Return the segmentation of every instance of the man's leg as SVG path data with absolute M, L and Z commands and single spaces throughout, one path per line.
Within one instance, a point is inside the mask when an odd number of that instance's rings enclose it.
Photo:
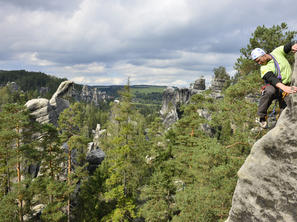
M 258 114 L 260 118 L 260 121 L 266 118 L 267 114 L 267 111 L 273 100 L 276 99 L 276 93 L 279 91 L 275 87 L 269 84 L 268 84 L 262 92 L 262 94 L 259 103 L 258 110 Z

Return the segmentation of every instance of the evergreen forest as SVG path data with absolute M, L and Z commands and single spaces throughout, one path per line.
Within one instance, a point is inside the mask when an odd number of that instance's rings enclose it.
M 43 76 L 45 83 L 41 84 L 33 75 L 28 79 L 17 82 L 24 91 L 15 93 L 5 86 L 0 88 L 0 222 L 25 221 L 132 222 L 194 222 L 222 222 L 226 220 L 231 206 L 232 197 L 237 181 L 237 172 L 248 155 L 253 144 L 267 132 L 267 130 L 256 130 L 257 103 L 247 98 L 258 96 L 262 83 L 259 71 L 259 66 L 248 58 L 252 48 L 260 47 L 268 52 L 294 39 L 297 32 L 288 30 L 286 23 L 270 27 L 258 26 L 252 34 L 245 48 L 240 49 L 240 56 L 234 65 L 237 72 L 231 79 L 223 66 L 214 69 L 214 75 L 226 77 L 229 81 L 223 91 L 224 98 L 217 100 L 209 96 L 209 90 L 192 96 L 190 103 L 182 107 L 182 118 L 166 130 L 158 113 L 161 99 L 160 92 L 146 92 L 147 97 L 142 94 L 142 101 L 135 99 L 135 95 L 142 93 L 131 88 L 129 83 L 117 93 L 120 102 L 111 102 L 103 107 L 97 107 L 92 104 L 81 103 L 72 101 L 69 107 L 60 114 L 57 125 L 47 124 L 40 124 L 33 120 L 24 105 L 27 100 L 34 97 L 30 91 L 33 79 L 36 86 L 44 86 L 50 81 L 54 86 L 47 85 L 52 94 L 62 80 Z M 93 141 L 93 131 L 98 123 L 106 132 L 100 139 L 100 148 L 105 152 L 105 157 L 101 164 L 90 173 L 86 159 L 88 143 Z M 15 81 L 17 73 L 26 71 L 12 71 L 7 75 L 0 71 L 0 82 Z M 200 115 L 198 110 L 206 110 L 212 118 L 207 119 Z M 145 104 L 155 105 L 159 108 L 148 109 Z M 289 54 L 288 60 L 293 63 L 293 54 Z M 201 126 L 207 126 L 212 129 L 211 133 Z M 155 98 L 154 102 L 148 102 Z

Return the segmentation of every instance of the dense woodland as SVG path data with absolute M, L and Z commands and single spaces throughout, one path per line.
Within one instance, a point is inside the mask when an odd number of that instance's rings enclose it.
M 255 121 L 257 104 L 246 99 L 246 95 L 257 95 L 261 84 L 262 84 L 257 66 L 249 60 L 248 55 L 253 48 L 261 47 L 268 51 L 293 39 L 296 35 L 296 31 L 288 31 L 286 24 L 271 27 L 259 26 L 252 34 L 246 48 L 241 49 L 241 55 L 234 66 L 238 72 L 224 91 L 224 99 L 216 100 L 210 97 L 207 91 L 192 97 L 190 104 L 183 106 L 183 117 L 169 129 L 164 129 L 161 119 L 156 115 L 144 115 L 137 109 L 129 83 L 120 93 L 120 103 L 112 103 L 105 109 L 101 109 L 90 104 L 74 103 L 59 116 L 58 127 L 50 124 L 41 125 L 33 121 L 24 106 L 27 96 L 25 91 L 22 95 L 10 91 L 4 86 L 0 90 L 0 221 L 114 221 L 182 222 L 191 221 L 212 222 L 223 221 L 227 219 L 237 178 L 236 173 L 243 163 L 255 141 L 265 134 L 266 130 L 259 131 L 251 130 L 256 127 Z M 105 159 L 92 175 L 88 172 L 85 159 L 88 142 L 92 141 L 92 131 L 99 122 L 107 131 L 106 136 L 101 141 L 100 147 L 106 154 Z M 40 173 L 38 177 L 29 174 L 28 165 L 40 162 Z M 199 116 L 198 109 L 207 110 L 211 115 L 211 121 Z M 202 124 L 207 124 L 214 130 L 211 134 L 202 128 Z M 35 215 L 36 206 L 42 206 L 42 215 Z M 66 141 L 69 147 L 65 150 L 60 148 Z M 76 152 L 75 158 L 70 154 Z M 220 67 L 214 71 L 222 71 Z

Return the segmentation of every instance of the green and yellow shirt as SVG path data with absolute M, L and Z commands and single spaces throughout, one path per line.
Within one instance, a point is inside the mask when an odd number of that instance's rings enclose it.
M 291 79 L 292 73 L 291 67 L 285 56 L 284 47 L 285 46 L 279 46 L 270 53 L 276 60 L 278 62 L 280 69 L 282 79 L 281 80 L 282 83 L 285 84 L 291 83 Z M 261 73 L 261 78 L 268 72 L 273 72 L 276 76 L 277 78 L 278 74 L 278 73 L 274 63 L 274 61 L 272 58 L 266 65 L 262 65 L 260 69 Z

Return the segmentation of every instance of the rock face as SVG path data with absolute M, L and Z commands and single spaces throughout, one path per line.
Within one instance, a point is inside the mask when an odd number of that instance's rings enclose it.
M 188 88 L 179 88 L 167 87 L 167 89 L 163 91 L 162 106 L 160 112 L 161 115 L 163 119 L 163 123 L 166 128 L 168 128 L 169 127 L 179 119 L 181 114 L 182 114 L 180 109 L 182 105 L 188 103 L 190 100 L 191 96 L 200 92 L 199 90 Z
M 88 147 L 90 151 L 88 151 L 86 158 L 87 162 L 89 163 L 88 167 L 88 171 L 92 174 L 101 163 L 104 159 L 105 158 L 105 154 L 103 150 L 102 150 L 98 147 L 94 146 L 94 143 L 91 142 Z
M 201 77 L 202 78 L 197 79 L 194 83 L 193 85 L 192 83 L 190 88 L 196 89 L 199 90 L 204 90 L 206 89 L 205 82 L 205 78 Z
M 282 113 L 275 127 L 259 140 L 253 146 L 250 154 L 241 168 L 238 172 L 238 182 L 233 196 L 232 205 L 227 222 L 297 222 L 297 129 L 297 93 L 289 96 L 290 102 L 287 107 Z M 297 75 L 297 54 L 295 54 L 295 64 L 292 84 L 296 85 Z
M 92 173 L 93 173 L 96 169 L 101 163 L 104 159 L 105 158 L 105 154 L 104 151 L 99 148 L 100 146 L 100 142 L 106 133 L 106 131 L 105 129 L 101 130 L 100 124 L 97 124 L 96 129 L 97 130 L 93 131 L 94 135 L 93 142 L 90 142 L 88 145 L 88 150 L 86 158 L 87 162 L 89 163 L 88 168 L 89 172 Z
M 71 92 L 74 83 L 71 81 L 65 81 L 60 84 L 60 85 L 50 100 L 43 98 L 33 99 L 28 101 L 25 105 L 30 111 L 32 116 L 36 119 L 37 122 L 44 123 L 51 123 L 55 125 L 57 125 L 57 121 L 60 113 L 65 109 L 69 107 L 69 101 L 66 100 L 62 98 L 62 97 Z
M 86 85 L 84 85 L 80 94 L 78 100 L 88 103 L 92 103 L 96 106 L 97 106 L 102 102 L 106 101 L 107 97 L 107 96 L 106 92 L 98 90 L 98 88 L 93 88 Z
M 220 79 L 216 78 L 212 80 L 211 87 L 212 90 L 221 91 L 224 87 L 226 80 L 224 79 Z
M 177 88 L 169 87 L 163 92 L 162 105 L 160 112 L 162 117 L 164 126 L 168 128 L 180 118 L 182 113 L 180 109 L 181 106 L 188 103 L 193 95 L 203 92 L 205 89 L 205 79 L 202 77 L 195 81 L 195 83 L 191 84 L 190 88 Z M 214 79 L 210 88 L 211 88 L 211 92 L 209 96 L 215 99 L 220 99 L 224 97 L 221 93 L 226 80 Z M 211 130 L 207 128 L 207 132 Z

